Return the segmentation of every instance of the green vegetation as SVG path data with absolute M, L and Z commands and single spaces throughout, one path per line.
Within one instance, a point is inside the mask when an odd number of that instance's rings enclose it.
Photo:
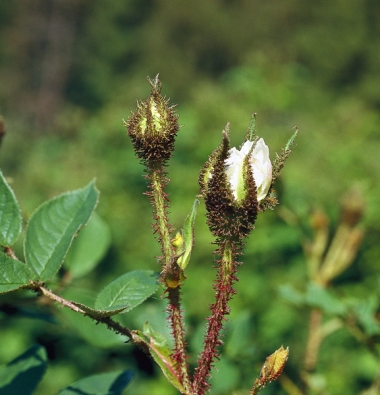
M 315 368 L 311 369 L 314 388 L 308 394 L 355 395 L 371 387 L 379 372 L 379 342 L 380 182 L 380 89 L 380 4 L 372 0 L 303 2 L 299 0 L 260 2 L 250 0 L 177 2 L 123 1 L 30 2 L 23 0 L 0 2 L 0 111 L 7 131 L 0 150 L 0 168 L 17 196 L 25 223 L 41 203 L 68 190 L 78 190 L 95 178 L 101 197 L 97 209 L 100 231 L 111 244 L 106 253 L 93 260 L 99 263 L 92 272 L 77 273 L 64 297 L 92 305 L 95 296 L 109 283 L 126 272 L 160 270 L 154 258 L 161 252 L 149 229 L 152 221 L 150 203 L 141 196 L 147 190 L 142 170 L 121 121 L 128 118 L 137 98 L 147 97 L 146 76 L 160 74 L 166 96 L 176 103 L 181 127 L 176 142 L 176 149 L 168 167 L 170 175 L 171 223 L 180 230 L 198 192 L 197 175 L 211 151 L 219 144 L 225 123 L 231 123 L 231 146 L 240 144 L 252 112 L 257 112 L 257 130 L 271 148 L 272 161 L 296 125 L 300 131 L 294 150 L 275 189 L 280 204 L 275 211 L 260 215 L 245 248 L 244 263 L 239 269 L 238 295 L 231 301 L 232 312 L 226 326 L 222 358 L 212 376 L 213 394 L 246 394 L 266 357 L 282 344 L 291 348 L 282 383 L 273 383 L 260 393 L 297 394 L 289 382 L 301 387 L 311 311 L 323 311 L 323 322 L 330 325 L 331 333 L 322 343 Z M 18 292 L 0 297 L 0 362 L 4 365 L 27 351 L 32 356 L 43 351 L 29 348 L 37 342 L 46 348 L 49 368 L 35 394 L 52 394 L 79 379 L 100 373 L 132 369 L 136 375 L 124 393 L 162 395 L 175 394 L 151 360 L 120 336 L 57 306 L 31 303 L 34 296 Z M 340 206 L 343 198 L 352 187 L 362 195 L 365 209 L 360 225 L 366 232 L 352 263 L 325 287 L 314 287 L 309 280 L 310 240 L 320 231 L 315 222 L 319 208 L 326 214 L 324 229 L 330 241 L 341 223 Z M 200 204 L 195 222 L 195 245 L 182 294 L 192 365 L 201 347 L 208 306 L 213 301 L 212 238 L 204 221 L 205 208 Z M 152 328 L 168 337 L 170 331 L 165 324 L 165 305 L 159 293 L 126 315 L 125 326 L 141 329 L 148 317 Z M 24 233 L 15 246 L 15 254 L 22 257 Z M 72 251 L 66 266 L 77 259 Z

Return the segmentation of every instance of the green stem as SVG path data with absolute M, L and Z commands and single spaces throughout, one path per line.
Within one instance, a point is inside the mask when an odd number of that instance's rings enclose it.
M 172 356 L 177 363 L 176 370 L 183 386 L 190 395 L 190 380 L 188 372 L 188 365 L 186 359 L 186 348 L 184 324 L 180 304 L 180 296 L 179 275 L 177 261 L 175 258 L 175 250 L 171 242 L 170 231 L 171 231 L 167 213 L 167 196 L 164 190 L 167 181 L 163 167 L 151 171 L 148 177 L 151 181 L 151 192 L 150 194 L 154 208 L 154 214 L 156 222 L 155 229 L 159 234 L 158 240 L 161 246 L 163 266 L 161 275 L 164 283 L 167 284 L 165 280 L 169 276 L 173 279 L 178 280 L 178 286 L 173 288 L 167 286 L 167 293 L 169 302 L 168 309 L 169 319 L 174 340 L 174 350 Z
M 151 188 L 152 192 L 150 194 L 152 198 L 152 202 L 154 207 L 154 216 L 156 221 L 155 230 L 158 232 L 159 236 L 158 240 L 160 244 L 164 262 L 164 269 L 169 263 L 170 259 L 174 252 L 174 249 L 171 242 L 170 232 L 171 228 L 168 220 L 167 209 L 167 196 L 163 189 L 167 183 L 167 180 L 163 168 L 152 170 L 149 176 L 151 183 Z
M 215 359 L 219 356 L 217 348 L 222 344 L 220 337 L 220 333 L 223 328 L 223 322 L 229 313 L 228 303 L 235 292 L 232 287 L 233 284 L 236 280 L 237 262 L 235 262 L 236 250 L 233 242 L 227 241 L 221 243 L 219 254 L 221 258 L 218 262 L 218 276 L 214 288 L 216 292 L 216 296 L 215 303 L 210 306 L 211 314 L 208 318 L 208 326 L 204 341 L 204 348 L 198 360 L 198 366 L 195 371 L 193 383 L 193 392 L 198 395 L 202 395 L 208 390 L 210 386 L 208 382 L 212 365 Z

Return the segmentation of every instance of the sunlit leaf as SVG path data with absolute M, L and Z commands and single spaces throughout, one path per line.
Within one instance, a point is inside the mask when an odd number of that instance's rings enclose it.
M 32 268 L 35 273 L 34 280 L 46 281 L 56 273 L 61 265 L 71 243 L 79 229 L 87 223 L 98 201 L 98 193 L 93 181 L 89 185 L 82 189 L 66 193 L 42 204 L 34 213 L 31 218 L 27 227 L 24 248 L 25 259 L 28 265 Z
M 151 296 L 158 288 L 157 273 L 149 270 L 143 271 L 133 271 L 125 274 L 110 283 L 101 291 L 97 297 L 95 304 L 96 309 L 101 310 L 114 310 L 127 307 L 123 312 L 128 312 Z
M 6 181 L 3 175 L 0 170 L 0 245 L 5 246 L 10 246 L 14 244 L 17 240 L 21 232 L 22 226 L 22 219 L 20 210 L 15 196 L 12 190 Z
M 0 252 L 0 293 L 3 293 L 15 290 L 23 286 L 28 285 L 29 281 L 33 276 L 34 274 L 30 268 L 24 263 L 14 259 Z

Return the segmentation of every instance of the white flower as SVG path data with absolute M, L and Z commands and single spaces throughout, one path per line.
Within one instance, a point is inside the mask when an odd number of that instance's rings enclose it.
M 261 137 L 257 142 L 251 153 L 249 161 L 251 165 L 255 182 L 257 189 L 257 200 L 258 202 L 262 200 L 267 196 L 272 177 L 272 165 L 269 156 L 269 148 Z M 243 163 L 244 159 L 248 154 L 254 142 L 248 140 L 243 145 L 239 151 L 234 147 L 229 150 L 229 157 L 225 160 L 226 168 L 226 172 L 228 180 L 231 184 L 234 196 L 238 200 L 242 199 L 245 195 L 243 177 Z

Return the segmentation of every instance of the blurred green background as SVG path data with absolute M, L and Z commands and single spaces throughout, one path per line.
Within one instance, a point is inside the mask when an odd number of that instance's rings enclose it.
M 169 168 L 172 224 L 180 229 L 198 191 L 197 178 L 201 166 L 219 142 L 225 124 L 231 122 L 231 145 L 240 145 L 253 112 L 257 112 L 257 131 L 270 147 L 272 160 L 298 126 L 300 133 L 276 190 L 281 204 L 275 211 L 262 213 L 248 242 L 230 320 L 226 325 L 224 357 L 213 374 L 213 394 L 247 393 L 266 356 L 283 344 L 292 350 L 284 373 L 295 382 L 299 382 L 308 325 L 308 309 L 294 307 L 277 293 L 280 285 L 290 284 L 303 291 L 307 278 L 302 243 L 308 231 L 308 216 L 312 207 L 323 207 L 330 217 L 333 229 L 338 219 L 341 197 L 353 184 L 362 191 L 366 205 L 364 221 L 366 236 L 353 266 L 333 283 L 339 297 L 379 298 L 380 218 L 380 0 L 261 1 L 251 0 L 168 1 L 141 0 L 9 0 L 0 2 L 0 109 L 7 131 L 0 150 L 0 167 L 17 195 L 26 222 L 37 205 L 61 192 L 82 187 L 95 177 L 102 196 L 97 211 L 111 229 L 112 245 L 92 275 L 72 281 L 69 291 L 88 299 L 118 275 L 133 269 L 159 269 L 154 257 L 160 253 L 151 231 L 151 205 L 142 195 L 146 187 L 142 167 L 136 159 L 122 123 L 136 106 L 136 99 L 145 99 L 150 92 L 146 77 L 160 73 L 164 94 L 177 106 L 181 128 Z M 51 366 L 36 394 L 51 394 L 80 377 L 103 371 L 132 367 L 137 375 L 125 394 L 175 395 L 154 365 L 132 346 L 93 323 L 74 319 L 60 308 L 54 322 L 37 320 L 32 316 L 37 307 L 14 311 L 12 299 L 19 294 L 1 297 L 0 362 L 5 363 L 37 341 L 47 347 Z M 326 378 L 327 394 L 357 394 L 372 383 L 380 362 L 344 328 L 331 336 L 322 347 L 318 371 Z M 213 301 L 212 239 L 205 224 L 204 208 L 200 206 L 196 223 L 195 248 L 183 292 L 191 356 L 188 362 L 193 363 L 200 348 L 208 305 Z M 131 328 L 140 328 L 147 318 L 158 331 L 166 333 L 164 306 L 160 293 L 122 319 Z M 293 227 L 279 216 L 281 208 L 292 211 L 300 220 Z M 276 382 L 264 390 L 262 394 L 286 394 Z M 38 316 L 46 311 L 39 305 Z M 16 254 L 22 255 L 20 243 Z

